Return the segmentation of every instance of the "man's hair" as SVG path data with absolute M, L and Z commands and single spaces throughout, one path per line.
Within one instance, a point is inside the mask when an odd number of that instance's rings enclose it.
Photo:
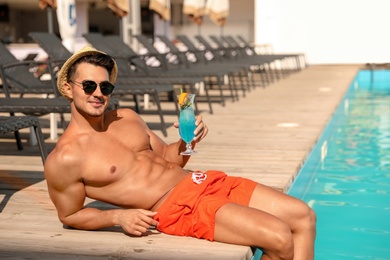
M 78 65 L 82 63 L 86 63 L 101 67 L 104 67 L 108 72 L 110 76 L 115 65 L 115 63 L 113 59 L 109 56 L 105 54 L 101 53 L 92 53 L 94 54 L 84 56 L 82 57 L 72 64 L 68 71 L 67 77 L 68 81 L 73 79 L 76 73 Z

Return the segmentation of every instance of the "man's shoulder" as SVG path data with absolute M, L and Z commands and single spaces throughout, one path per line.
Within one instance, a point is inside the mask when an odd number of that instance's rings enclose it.
M 127 108 L 119 108 L 119 109 L 112 111 L 108 111 L 108 115 L 110 119 L 109 118 L 110 123 L 117 121 L 121 119 L 126 119 L 122 122 L 133 123 L 137 123 L 144 124 L 144 120 L 140 117 L 140 115 L 131 109 Z
M 55 147 L 49 154 L 47 160 L 45 164 L 45 168 L 48 168 L 50 166 L 54 166 L 57 168 L 68 168 L 79 164 L 82 157 L 82 142 L 79 136 L 75 135 L 69 135 L 65 132 L 60 138 L 57 142 Z
M 44 174 L 48 184 L 48 186 L 56 187 L 59 189 L 63 188 L 64 183 L 77 182 L 80 180 L 81 176 L 83 162 L 82 159 L 82 152 L 77 142 L 71 142 L 67 139 L 61 138 L 63 139 L 58 141 L 55 147 L 49 154 L 45 163 L 44 168 Z
M 111 111 L 115 113 L 115 115 L 115 116 L 120 117 L 126 117 L 124 118 L 132 117 L 136 117 L 138 118 L 139 116 L 136 112 L 131 109 L 127 108 L 120 108 L 114 111 Z M 110 112 L 109 110 L 108 112 Z

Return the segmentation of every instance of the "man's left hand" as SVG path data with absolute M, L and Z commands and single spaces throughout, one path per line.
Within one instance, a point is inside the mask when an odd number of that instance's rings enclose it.
M 199 116 L 196 116 L 196 120 L 195 124 L 197 127 L 195 130 L 195 136 L 193 140 L 193 141 L 198 142 L 199 142 L 206 136 L 208 132 L 208 128 L 205 123 L 204 124 L 203 118 L 201 115 L 197 115 Z M 174 127 L 178 128 L 179 127 L 179 123 L 177 121 L 175 124 L 174 122 Z
M 199 114 L 196 118 L 196 122 L 195 123 L 197 127 L 195 130 L 195 136 L 193 140 L 194 141 L 199 142 L 206 136 L 208 132 L 208 128 L 205 123 L 204 124 L 203 117 L 200 115 Z

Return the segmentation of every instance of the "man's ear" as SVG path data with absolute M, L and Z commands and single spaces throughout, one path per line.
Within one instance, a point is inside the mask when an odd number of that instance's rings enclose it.
M 73 99 L 73 90 L 71 86 L 68 82 L 65 82 L 64 84 L 64 88 L 63 88 L 66 94 L 69 99 Z

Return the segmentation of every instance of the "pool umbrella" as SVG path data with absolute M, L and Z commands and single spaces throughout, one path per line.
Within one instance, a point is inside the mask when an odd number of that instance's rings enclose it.
M 153 10 L 155 12 L 160 15 L 160 17 L 166 21 L 170 21 L 171 17 L 170 11 L 171 5 L 170 0 L 150 0 L 149 7 L 149 9 Z
M 38 0 L 39 7 L 43 10 L 45 9 L 47 10 L 48 24 L 48 31 L 49 33 L 53 33 L 54 32 L 53 27 L 53 17 L 52 10 L 56 8 L 56 1 L 54 0 Z
M 62 40 L 63 45 L 71 52 L 75 52 L 75 45 L 74 47 L 75 42 L 76 28 L 76 11 L 75 0 L 57 0 L 57 18 L 59 26 L 59 29 Z
M 164 35 L 168 34 L 167 33 L 167 28 L 168 24 L 167 22 L 171 20 L 171 4 L 170 0 L 150 0 L 149 5 L 149 9 L 153 11 L 159 15 L 164 21 Z
M 189 16 L 194 23 L 198 25 L 198 33 L 200 36 L 200 28 L 203 22 L 203 16 L 205 13 L 205 5 L 206 1 L 204 0 L 184 0 L 183 5 L 183 13 Z
M 115 14 L 116 15 L 121 18 L 127 16 L 127 15 L 129 11 L 129 1 L 127 0 L 105 0 L 107 1 L 107 5 Z
M 206 12 L 209 16 L 212 21 L 221 28 L 221 36 L 223 33 L 223 28 L 226 22 L 226 20 L 229 14 L 229 0 L 207 0 L 206 7 Z
M 122 40 L 123 38 L 123 29 L 122 18 L 127 16 L 127 15 L 129 11 L 129 0 L 106 0 L 107 4 L 107 5 L 114 13 L 117 17 L 119 17 L 120 22 L 119 23 L 119 29 Z

